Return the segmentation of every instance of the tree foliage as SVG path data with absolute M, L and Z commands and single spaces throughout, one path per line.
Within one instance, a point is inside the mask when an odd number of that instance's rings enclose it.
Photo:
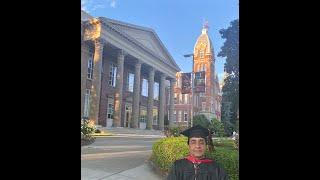
M 210 128 L 214 133 L 216 136 L 221 137 L 225 135 L 225 132 L 223 123 L 218 120 L 215 118 L 214 117 L 211 121 Z
M 197 115 L 193 116 L 193 126 L 199 125 L 203 127 L 208 127 L 210 126 L 210 122 L 209 121 L 206 117 L 205 115 L 201 114 L 199 115 Z
M 226 132 L 229 136 L 232 131 L 237 130 L 236 123 L 238 115 L 239 105 L 239 20 L 237 19 L 230 23 L 230 26 L 226 29 L 222 29 L 219 31 L 223 39 L 225 39 L 224 45 L 221 47 L 221 51 L 218 54 L 219 57 L 225 57 L 226 61 L 224 65 L 224 70 L 227 74 L 227 76 L 224 80 L 224 85 L 222 89 L 222 108 L 221 106 L 222 115 L 221 117 L 225 127 Z

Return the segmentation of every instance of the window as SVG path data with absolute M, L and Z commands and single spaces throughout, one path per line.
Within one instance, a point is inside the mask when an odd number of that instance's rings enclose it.
M 204 58 L 204 51 L 202 49 L 200 52 L 200 58 Z
M 182 120 L 182 111 L 179 111 L 178 116 L 178 122 L 181 122 Z
M 184 122 L 187 122 L 188 120 L 188 115 L 187 111 L 184 111 Z
M 199 71 L 206 71 L 206 64 L 201 64 L 199 67 Z
M 134 74 L 130 73 L 129 73 L 127 82 L 128 84 L 128 91 L 133 92 L 134 80 Z
M 159 100 L 159 83 L 155 82 L 154 85 L 154 98 L 155 100 Z
M 177 93 L 174 93 L 174 104 L 178 104 L 177 99 Z
M 195 78 L 200 84 L 205 83 L 206 77 L 202 77 L 203 73 L 196 73 L 195 76 Z M 202 68 L 202 66 L 199 67 Z
M 114 111 L 114 105 L 112 103 L 108 103 L 107 114 L 107 118 L 109 119 L 113 119 Z
M 176 111 L 174 111 L 173 116 L 173 122 L 176 122 Z
M 188 94 L 184 94 L 184 103 L 187 104 L 188 104 Z
M 146 122 L 147 111 L 144 109 L 140 109 L 140 122 Z
M 158 110 L 155 106 L 153 109 L 153 125 L 158 125 Z
M 142 92 L 141 90 L 142 96 L 146 96 L 147 98 L 148 94 L 148 83 L 147 79 L 143 79 L 142 84 Z
M 206 102 L 202 102 L 202 111 L 205 111 Z
M 182 94 L 179 94 L 179 104 L 182 104 Z
M 93 77 L 93 57 L 91 54 L 88 60 L 88 63 L 87 76 L 88 79 L 92 79 Z
M 91 92 L 90 89 L 86 89 L 85 92 L 84 107 L 84 112 L 83 116 L 89 118 L 90 106 L 90 96 Z
M 109 78 L 109 85 L 113 87 L 117 86 L 116 85 L 116 80 L 117 68 L 115 64 L 111 63 L 110 65 Z

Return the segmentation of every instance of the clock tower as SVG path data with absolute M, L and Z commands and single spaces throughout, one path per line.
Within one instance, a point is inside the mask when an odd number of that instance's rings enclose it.
M 201 34 L 198 38 L 194 46 L 194 63 L 193 70 L 195 73 L 201 71 L 205 71 L 205 92 L 195 92 L 194 96 L 195 98 L 195 107 L 197 107 L 195 110 L 195 114 L 203 114 L 210 120 L 213 118 L 221 119 L 220 111 L 221 103 L 221 95 L 218 77 L 215 71 L 215 58 L 213 46 L 212 42 L 208 35 L 208 28 L 209 30 L 208 22 L 205 22 L 203 26 Z

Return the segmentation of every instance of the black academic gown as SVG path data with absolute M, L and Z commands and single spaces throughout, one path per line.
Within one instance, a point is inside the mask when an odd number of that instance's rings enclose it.
M 181 159 L 176 161 L 175 161 L 170 170 L 167 180 L 228 180 L 227 174 L 226 173 L 223 168 L 222 168 L 214 161 L 211 163 L 200 163 L 199 165 L 195 165 L 195 168 L 193 163 L 185 159 Z

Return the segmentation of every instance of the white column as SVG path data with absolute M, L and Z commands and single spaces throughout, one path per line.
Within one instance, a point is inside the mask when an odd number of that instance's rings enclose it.
M 93 76 L 92 85 L 92 91 L 91 96 L 92 100 L 90 106 L 91 106 L 90 109 L 89 119 L 94 121 L 96 125 L 97 123 L 98 125 L 99 111 L 100 101 L 101 81 L 101 74 L 102 62 L 102 58 L 104 42 L 102 39 L 96 39 L 94 42 L 95 46 L 94 57 Z
M 151 67 L 149 72 L 148 89 L 148 97 L 147 114 L 147 124 L 146 128 L 148 129 L 152 129 L 153 113 L 153 107 L 154 91 L 154 76 L 155 72 L 153 68 Z
M 164 130 L 164 120 L 165 108 L 164 110 L 165 104 L 165 78 L 166 78 L 165 74 L 162 74 L 160 78 L 160 95 L 159 99 L 160 97 L 159 112 L 159 128 L 160 130 Z
M 120 50 L 118 53 L 117 62 L 118 70 L 117 68 L 116 83 L 116 87 L 114 103 L 114 116 L 113 123 L 115 127 L 120 127 L 121 125 L 121 119 L 122 101 L 123 83 L 123 71 L 125 52 L 124 54 L 123 50 Z
M 132 117 L 131 128 L 138 128 L 139 113 L 140 109 L 139 103 L 140 101 L 140 83 L 141 67 L 141 63 L 139 60 L 135 65 L 134 85 L 133 94 L 133 102 L 132 113 Z
M 177 80 L 173 78 L 172 80 L 171 78 L 170 85 L 170 98 L 169 103 L 170 101 L 169 110 L 169 127 L 173 127 L 173 122 L 174 114 L 173 116 L 174 108 L 174 88 L 176 81 Z

